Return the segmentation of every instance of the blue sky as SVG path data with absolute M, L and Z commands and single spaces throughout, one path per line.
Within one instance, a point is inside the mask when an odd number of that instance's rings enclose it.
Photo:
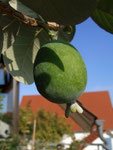
M 85 92 L 86 91 L 103 91 L 108 90 L 111 97 L 112 103 L 113 105 L 113 34 L 111 34 L 102 29 L 90 18 L 88 19 L 82 23 L 76 26 L 76 33 L 74 38 L 71 44 L 75 46 L 82 56 L 86 65 L 88 77 L 88 81 L 87 84 Z M 23 95 L 34 95 L 39 94 L 34 84 L 30 85 L 28 85 L 20 84 L 20 96 L 19 98 L 21 102 L 21 100 Z

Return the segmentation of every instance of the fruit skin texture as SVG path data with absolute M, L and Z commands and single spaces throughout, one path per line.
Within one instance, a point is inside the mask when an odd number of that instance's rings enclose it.
M 34 65 L 34 73 L 33 71 L 35 83 L 40 94 L 46 98 L 50 101 L 56 103 L 69 103 L 73 102 L 73 100 L 77 99 L 84 91 L 86 86 L 87 80 L 87 73 L 85 65 L 83 60 L 79 52 L 71 45 L 64 42 L 58 41 L 51 41 L 42 46 L 39 51 L 36 57 Z

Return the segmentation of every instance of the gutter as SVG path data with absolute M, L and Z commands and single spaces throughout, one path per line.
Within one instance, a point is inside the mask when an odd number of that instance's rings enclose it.
M 104 143 L 103 145 L 102 143 L 103 148 L 106 150 L 110 150 L 109 147 L 109 145 L 106 139 L 104 138 L 103 133 L 103 128 L 104 120 L 96 120 L 95 123 L 96 124 L 98 133 L 100 138 Z

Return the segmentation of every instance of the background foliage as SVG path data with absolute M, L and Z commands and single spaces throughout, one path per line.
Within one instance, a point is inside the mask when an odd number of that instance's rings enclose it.
M 39 147 L 41 148 L 45 147 L 46 144 L 51 143 L 57 143 L 61 140 L 63 135 L 66 134 L 70 135 L 71 137 L 73 134 L 71 130 L 70 131 L 71 125 L 72 124 L 67 124 L 64 118 L 62 117 L 59 118 L 57 115 L 50 112 L 46 112 L 42 109 L 40 109 L 35 115 L 32 111 L 30 105 L 30 103 L 28 103 L 26 107 L 27 108 L 20 108 L 19 117 L 19 135 L 11 135 L 11 137 L 10 137 L 3 142 L 3 140 L 0 144 L 0 145 L 3 149 L 3 147 L 7 148 L 4 150 L 13 150 L 10 148 L 16 148 L 20 145 L 21 146 L 26 146 L 28 143 L 28 141 L 32 140 L 33 132 L 33 123 L 35 118 L 36 120 L 36 136 L 35 138 L 38 143 L 44 143 L 42 146 L 38 145 L 37 144 L 38 149 Z M 0 117 L 1 120 L 11 125 L 12 125 L 12 114 L 10 113 L 6 113 L 8 114 L 1 114 Z M 49 147 L 50 149 L 50 146 Z
M 36 119 L 36 138 L 38 141 L 43 143 L 47 142 L 59 142 L 64 134 L 66 134 L 66 133 L 71 135 L 72 133 L 71 129 L 70 131 L 71 124 L 67 124 L 64 118 L 60 117 L 59 119 L 58 115 L 50 112 L 46 112 L 42 109 L 40 109 L 37 113 L 37 114 L 32 113 L 30 105 L 28 104 L 25 109 L 21 108 L 20 110 L 19 129 L 21 133 L 24 133 L 25 130 L 26 134 L 31 135 L 33 132 L 33 120 Z

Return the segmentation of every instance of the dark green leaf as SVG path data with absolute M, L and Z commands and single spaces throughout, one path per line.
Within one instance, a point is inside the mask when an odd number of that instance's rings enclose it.
M 18 0 L 10 0 L 9 2 L 10 6 L 19 11 L 22 12 L 22 13 L 32 17 L 40 19 L 40 18 L 34 11 L 27 7 Z M 72 40 L 75 33 L 75 26 L 66 26 L 65 29 L 59 31 L 58 34 L 58 38 L 56 39 L 61 39 L 66 41 L 69 42 Z M 50 39 L 48 38 L 50 38 L 44 30 L 41 32 L 41 34 L 42 38 L 46 39 L 43 41 L 48 40 Z
M 9 0 L 0 0 L 1 2 L 8 3 Z
M 24 26 L 26 25 L 21 25 L 19 33 L 13 46 L 9 47 L 9 49 L 3 53 L 3 56 L 5 64 L 8 70 L 13 77 L 20 82 L 24 83 L 25 84 L 30 84 L 34 82 L 33 75 L 33 65 L 35 57 L 40 47 L 40 43 L 38 38 L 35 38 L 36 34 L 36 30 L 30 27 Z
M 113 0 L 98 0 L 98 6 L 94 13 L 93 12 L 92 18 L 100 27 L 109 32 L 113 34 Z
M 20 24 L 19 22 L 13 19 L 13 18 L 3 14 L 0 14 L 0 27 L 2 28 L 3 36 L 3 44 L 2 51 L 8 50 L 6 49 L 9 48 L 14 42 L 19 30 Z
M 36 12 L 43 17 L 44 20 L 47 21 L 54 22 L 65 25 L 73 25 L 78 24 L 82 22 L 86 19 L 92 14 L 96 7 L 96 0 L 53 0 L 34 0 L 21 0 L 21 2 L 31 9 Z M 12 1 L 14 0 L 9 0 Z

